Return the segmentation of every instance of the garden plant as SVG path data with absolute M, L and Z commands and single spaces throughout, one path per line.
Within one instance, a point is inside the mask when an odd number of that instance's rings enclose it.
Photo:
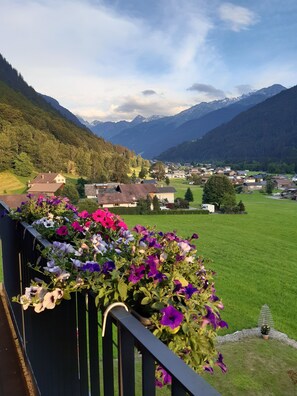
M 30 223 L 39 233 L 50 241 L 51 245 L 41 251 L 41 256 L 46 260 L 28 264 L 36 270 L 36 276 L 26 288 L 23 295 L 16 296 L 14 300 L 22 304 L 24 310 L 32 307 L 37 314 L 47 309 L 53 309 L 65 299 L 70 299 L 73 293 L 88 291 L 95 294 L 98 309 L 104 310 L 113 302 L 123 302 L 131 309 L 150 320 L 149 330 L 197 372 L 207 371 L 212 372 L 215 364 L 226 371 L 222 355 L 216 350 L 215 341 L 217 330 L 228 325 L 221 318 L 220 313 L 223 308 L 222 302 L 216 294 L 213 280 L 214 272 L 207 268 L 209 262 L 199 255 L 193 242 L 199 238 L 196 233 L 187 239 L 181 238 L 174 232 L 162 232 L 138 224 L 131 232 L 121 218 L 107 210 L 98 209 L 92 213 L 85 211 L 80 212 L 64 198 L 43 198 L 33 199 L 29 197 L 17 210 L 8 213 L 13 219 Z M 161 368 L 157 368 L 157 385 L 161 386 L 170 383 L 170 376 Z

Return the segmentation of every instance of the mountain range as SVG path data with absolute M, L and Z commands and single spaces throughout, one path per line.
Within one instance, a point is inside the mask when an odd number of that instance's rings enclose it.
M 227 98 L 210 102 L 202 102 L 174 116 L 162 117 L 155 118 L 152 120 L 139 116 L 130 122 L 125 121 L 100 123 L 96 121 L 87 125 L 93 132 L 105 138 L 115 144 L 125 145 L 127 147 L 146 158 L 156 158 L 160 153 L 169 148 L 185 141 L 195 140 L 201 137 L 212 129 L 229 121 L 237 115 L 273 96 L 286 89 L 285 87 L 275 84 L 273 86 L 249 93 L 237 98 Z
M 163 152 L 158 158 L 163 160 L 174 161 L 190 161 L 201 162 L 224 161 L 231 162 L 257 161 L 263 164 L 271 162 L 283 162 L 297 166 L 297 86 L 287 89 L 283 91 L 239 114 L 230 121 L 215 128 L 207 133 L 201 138 L 194 141 L 189 141 Z

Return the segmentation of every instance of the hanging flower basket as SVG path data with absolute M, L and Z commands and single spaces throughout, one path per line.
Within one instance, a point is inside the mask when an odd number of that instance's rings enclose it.
M 214 273 L 207 268 L 209 262 L 198 255 L 193 241 L 199 238 L 196 233 L 187 239 L 181 238 L 174 232 L 163 232 L 137 225 L 131 232 L 121 218 L 106 210 L 99 209 L 92 213 L 85 211 L 79 212 L 65 199 L 58 198 L 48 199 L 40 197 L 36 200 L 30 199 L 9 215 L 14 219 L 27 221 L 52 243 L 40 252 L 43 260 L 31 264 L 36 271 L 36 276 L 42 273 L 42 278 L 48 280 L 33 279 L 23 295 L 15 297 L 15 301 L 20 302 L 25 310 L 32 306 L 37 314 L 47 309 L 53 309 L 65 299 L 70 299 L 72 293 L 90 291 L 95 294 L 96 305 L 103 310 L 115 302 L 124 302 L 132 311 L 153 333 L 197 372 L 206 371 L 212 372 L 215 364 L 225 372 L 226 368 L 221 354 L 216 351 L 215 340 L 217 330 L 228 325 L 220 317 L 223 304 L 216 294 L 213 278 Z

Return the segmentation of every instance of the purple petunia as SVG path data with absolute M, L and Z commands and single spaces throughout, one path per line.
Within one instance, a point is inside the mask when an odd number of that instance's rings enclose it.
M 223 361 L 223 357 L 221 353 L 219 353 L 217 361 L 215 362 L 215 366 L 216 365 L 221 368 L 222 372 L 225 373 L 227 372 L 227 368 Z
M 100 272 L 100 267 L 98 263 L 97 262 L 89 261 L 85 263 L 81 268 L 82 271 L 95 272 Z
M 131 272 L 128 279 L 129 281 L 135 284 L 141 280 L 144 277 L 145 273 L 145 267 L 144 265 L 136 266 L 132 264 L 131 267 Z
M 160 378 L 156 379 L 156 381 L 155 383 L 157 387 L 161 388 L 165 385 L 168 385 L 172 383 L 172 378 L 170 375 L 163 367 L 159 366 L 157 368 L 157 376 Z
M 209 306 L 205 306 L 207 313 L 203 318 L 202 325 L 202 327 L 204 327 L 208 324 L 212 325 L 215 330 L 218 327 L 228 327 L 228 324 L 224 321 L 221 320 L 219 315 L 217 313 L 217 316 Z
M 187 299 L 191 298 L 194 293 L 198 292 L 198 289 L 193 286 L 193 285 L 189 283 L 188 285 L 184 287 L 184 291 L 186 298 Z
M 105 262 L 102 266 L 102 273 L 106 275 L 107 274 L 108 274 L 115 269 L 115 263 L 112 261 L 109 261 Z
M 184 315 L 175 308 L 173 306 L 169 305 L 168 307 L 162 309 L 161 311 L 163 315 L 161 319 L 160 323 L 165 326 L 168 326 L 172 329 L 174 329 L 180 325 L 183 320 L 184 316 Z

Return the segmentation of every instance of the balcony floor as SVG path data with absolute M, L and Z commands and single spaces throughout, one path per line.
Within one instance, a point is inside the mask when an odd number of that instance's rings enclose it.
M 27 387 L 16 346 L 7 317 L 7 312 L 3 303 L 1 293 L 0 296 L 0 396 L 29 396 L 30 394 Z

